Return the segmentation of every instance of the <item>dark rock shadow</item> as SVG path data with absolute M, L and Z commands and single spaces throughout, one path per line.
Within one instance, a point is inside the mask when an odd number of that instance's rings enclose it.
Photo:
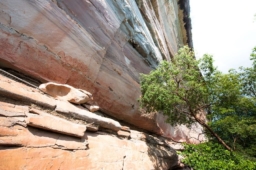
M 177 155 L 175 150 L 172 148 L 160 137 L 159 138 L 151 135 L 146 135 L 146 143 L 148 146 L 148 154 L 151 160 L 154 164 L 154 169 L 157 170 L 165 169 L 172 170 L 172 168 L 178 165 L 178 155 Z

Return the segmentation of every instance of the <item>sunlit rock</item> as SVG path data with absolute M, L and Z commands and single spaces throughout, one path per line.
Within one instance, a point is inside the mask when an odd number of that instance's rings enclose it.
M 61 84 L 50 82 L 49 83 L 41 84 L 39 87 L 40 90 L 44 92 L 57 99 L 64 100 L 68 101 L 72 103 L 79 104 L 85 103 L 92 99 L 92 94 L 84 90 L 78 89 L 66 84 Z

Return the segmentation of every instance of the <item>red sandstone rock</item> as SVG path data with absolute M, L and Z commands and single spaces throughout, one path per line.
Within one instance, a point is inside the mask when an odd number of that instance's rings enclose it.
M 24 117 L 26 112 L 28 112 L 28 106 L 21 106 L 8 103 L 2 102 L 0 102 L 0 115 L 8 117 L 16 117 L 14 116 L 20 117 L 18 116 Z
M 8 110 L 7 111 L 11 109 L 14 109 L 15 105 L 13 104 L 8 103 L 0 101 L 0 108 L 4 110 Z
M 86 110 L 81 107 L 78 107 L 71 104 L 67 102 L 62 101 L 58 101 L 56 109 L 57 113 L 58 112 L 69 114 L 79 119 L 80 119 L 93 123 L 97 124 L 102 127 L 116 131 L 118 131 L 121 127 L 120 123 L 119 122 L 112 119 L 100 116 Z
M 123 126 L 122 125 L 121 130 L 125 131 L 130 132 L 130 128 L 126 126 Z
M 39 116 L 37 115 L 29 114 L 27 120 L 26 120 L 28 125 L 38 128 L 40 128 L 68 135 L 79 137 L 83 137 L 86 130 L 86 126 L 73 123 L 64 119 L 54 116 L 38 110 L 34 109 L 30 109 L 30 112 L 34 113 L 39 114 Z
M 7 127 L 3 126 L 3 124 L 1 124 L 0 129 L 0 136 L 16 136 L 19 134 L 17 133 L 12 130 L 7 126 L 5 126 Z M 2 119 L 1 121 L 3 121 Z
M 130 133 L 126 131 L 119 130 L 118 133 L 117 131 L 118 136 L 125 137 L 129 138 L 130 137 Z
M 14 112 L 3 110 L 1 107 L 0 110 L 0 115 L 3 116 L 10 117 L 21 116 L 25 116 L 25 113 L 21 112 Z
M 130 131 L 131 137 L 131 138 L 135 140 L 139 140 L 146 141 L 146 137 L 145 133 L 134 130 L 132 130 Z
M 94 112 L 98 111 L 99 110 L 99 106 L 95 105 L 89 105 L 85 104 L 82 106 L 85 106 L 89 111 Z
M 103 7 L 99 0 L 95 1 L 98 5 L 96 6 L 86 1 L 58 1 L 63 5 L 64 9 L 70 8 L 72 12 L 64 11 L 52 1 L 18 1 L 12 0 L 1 2 L 1 6 L 5 17 L 1 17 L 0 21 L 5 24 L 0 28 L 0 65 L 16 69 L 44 82 L 51 81 L 71 85 L 77 88 L 87 90 L 93 93 L 95 101 L 105 112 L 114 117 L 128 122 L 141 128 L 158 133 L 162 133 L 154 119 L 154 115 L 148 116 L 141 114 L 139 110 L 139 105 L 137 101 L 140 95 L 139 77 L 139 73 L 148 73 L 151 69 L 140 55 L 127 41 L 127 34 L 121 30 L 123 21 L 118 20 L 109 4 Z M 26 13 L 19 12 L 15 12 L 17 8 L 26 10 Z M 72 19 L 75 14 L 77 21 Z M 102 16 L 99 11 L 106 13 Z M 10 17 L 13 19 L 10 26 Z M 100 10 L 96 9 L 99 7 L 103 8 Z
M 85 103 L 92 99 L 92 94 L 84 90 L 78 89 L 66 84 L 61 84 L 50 82 L 47 83 L 39 85 L 39 89 L 57 99 L 64 100 L 68 101 L 72 103 L 79 104 Z
M 177 156 L 173 150 L 168 148 L 158 147 L 142 141 L 124 140 L 105 133 L 87 133 L 87 137 L 80 139 L 32 128 L 25 128 L 17 125 L 10 128 L 0 126 L 0 169 L 19 169 L 23 167 L 33 170 L 35 167 L 47 170 L 53 170 L 58 169 L 62 170 L 71 169 L 90 169 L 94 170 L 107 169 L 113 169 L 115 170 L 122 169 L 142 170 L 155 169 L 165 170 L 177 164 Z M 19 146 L 19 148 L 9 148 L 8 145 Z M 86 146 L 88 144 L 86 140 L 90 143 L 88 150 Z
M 0 8 L 2 10 L 0 20 L 1 24 L 0 31 L 0 65 L 4 67 L 13 68 L 29 75 L 43 82 L 47 82 L 51 81 L 65 84 L 69 84 L 80 89 L 88 90 L 94 94 L 94 97 L 102 111 L 116 118 L 127 122 L 143 129 L 159 134 L 163 134 L 167 137 L 173 137 L 181 141 L 192 141 L 186 139 L 191 137 L 186 133 L 177 132 L 181 135 L 176 136 L 176 132 L 162 120 L 158 121 L 156 113 L 146 114 L 140 112 L 137 100 L 140 96 L 139 73 L 148 73 L 155 65 L 149 62 L 157 60 L 153 58 L 147 58 L 154 52 L 159 58 L 158 48 L 162 57 L 168 60 L 176 53 L 180 44 L 187 44 L 190 33 L 184 29 L 183 18 L 179 18 L 181 12 L 177 3 L 164 3 L 168 7 L 163 10 L 161 1 L 150 1 L 142 0 L 138 8 L 129 3 L 129 1 L 107 1 L 104 3 L 98 0 L 88 1 L 73 1 L 65 0 L 51 1 L 23 1 L 10 0 L 6 1 L 1 1 Z M 150 51 L 144 50 L 148 47 L 156 50 Z M 139 38 L 145 36 L 144 40 Z M 143 22 L 143 17 L 147 22 Z M 23 12 L 17 9 L 23 9 Z M 140 30 L 132 30 L 136 28 Z M 129 10 L 125 12 L 122 10 Z
M 198 144 L 204 141 L 206 141 L 206 136 L 204 135 L 204 131 L 202 126 L 197 123 L 192 124 L 190 128 L 184 125 L 172 126 L 171 125 L 166 123 L 166 116 L 161 115 L 159 114 L 156 118 L 159 124 L 159 128 L 160 126 L 162 130 L 163 129 L 164 134 L 162 135 L 164 136 L 171 139 L 176 142 L 185 142 L 189 143 Z
M 71 149 L 69 150 L 86 149 L 88 144 L 88 143 L 85 137 L 81 139 L 74 137 L 67 136 L 50 132 L 36 129 L 32 128 L 25 128 L 21 126 L 17 125 L 13 125 L 15 126 L 9 127 L 0 126 L 0 146 L 3 145 L 11 145 L 29 147 L 50 147 L 58 149 Z
M 9 82 L 2 81 L 2 75 L 0 75 L 0 95 L 7 96 L 11 98 L 12 98 L 25 101 L 34 103 L 42 106 L 47 107 L 52 109 L 56 107 L 56 102 L 55 100 L 51 98 L 41 94 L 39 92 L 33 91 L 35 92 L 22 88 L 16 88 L 19 87 L 19 83 L 14 82 L 16 81 L 9 80 Z
M 17 125 L 26 126 L 25 119 L 23 118 L 19 118 L 15 117 L 17 118 L 5 117 L 0 117 L 0 126 L 7 127 L 11 127 L 15 125 Z
M 179 18 L 179 5 L 175 2 L 165 3 L 166 8 L 162 8 L 162 1 L 150 1 L 142 0 L 138 7 L 131 1 L 106 1 L 94 0 L 86 1 L 54 0 L 50 1 L 14 0 L 0 1 L 0 65 L 18 70 L 44 82 L 52 81 L 71 85 L 75 87 L 91 91 L 102 110 L 115 118 L 126 121 L 138 127 L 160 134 L 172 135 L 163 121 L 156 122 L 156 113 L 146 114 L 140 112 L 137 100 L 140 96 L 139 73 L 148 73 L 154 65 L 149 62 L 155 58 L 148 58 L 152 53 L 156 53 L 159 49 L 161 54 L 168 60 L 173 56 L 180 44 L 185 44 L 189 33 L 184 30 L 183 18 Z M 170 169 L 176 162 L 175 152 L 167 148 L 152 145 L 139 140 L 122 140 L 108 134 L 98 133 L 88 134 L 88 140 L 91 146 L 86 150 L 87 141 L 83 138 L 79 139 L 29 127 L 28 128 L 18 125 L 23 120 L 7 117 L 2 125 L 8 125 L 10 131 L 4 130 L 0 131 L 3 135 L 0 140 L 8 144 L 23 146 L 18 148 L 0 147 L 0 169 L 20 169 L 71 170 L 82 169 L 99 170 L 103 169 L 118 170 L 143 170 L 156 169 L 163 170 Z M 13 86 L 13 91 L 0 90 L 0 94 L 38 104 L 53 109 L 56 105 L 55 101 L 48 97 L 40 98 L 37 92 L 31 91 L 26 88 Z M 119 130 L 119 124 L 108 119 L 100 119 L 101 125 Z M 62 111 L 73 115 L 77 108 L 74 112 L 61 107 Z M 79 111 L 76 115 L 83 118 L 87 117 L 84 113 Z M 146 135 L 140 132 L 136 136 L 141 139 Z M 147 52 L 148 47 L 155 49 Z M 144 36 L 146 41 L 139 38 Z M 160 57 L 158 52 L 155 57 Z M 19 93 L 15 95 L 18 88 Z M 94 117 L 89 119 L 95 121 Z M 148 23 L 143 22 L 144 18 Z M 68 149 L 74 151 L 61 150 Z
M 99 126 L 97 125 L 92 125 L 88 124 L 87 126 L 86 124 L 87 130 L 88 131 L 93 132 L 97 132 L 99 130 Z

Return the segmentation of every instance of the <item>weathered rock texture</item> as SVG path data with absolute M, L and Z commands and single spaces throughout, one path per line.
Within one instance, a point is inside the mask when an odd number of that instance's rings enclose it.
M 13 170 L 25 169 L 28 170 L 38 169 L 51 170 L 75 170 L 82 169 L 99 170 L 103 169 L 110 170 L 148 170 L 152 169 L 166 170 L 176 163 L 177 157 L 171 149 L 167 149 L 163 146 L 158 145 L 154 146 L 139 140 L 122 140 L 116 137 L 107 134 L 97 133 L 96 134 L 88 133 L 87 136 L 89 144 L 89 149 L 85 150 L 75 150 L 71 151 L 53 148 L 52 146 L 42 146 L 38 148 L 36 146 L 32 147 L 27 147 L 19 148 L 21 147 L 12 148 L 2 147 L 0 160 L 0 169 Z
M 68 101 L 72 103 L 78 104 L 82 104 L 87 102 L 92 99 L 92 94 L 86 91 L 81 89 L 77 89 L 71 86 L 65 84 L 61 84 L 49 82 L 50 83 L 41 84 L 39 87 L 40 90 L 53 97 L 57 99 Z
M 85 132 L 87 124 L 75 120 L 68 116 L 61 115 L 57 115 L 51 107 L 44 107 L 35 101 L 42 96 L 49 98 L 45 95 L 39 93 L 37 90 L 14 81 L 3 76 L 0 76 L 0 89 L 5 89 L 3 82 L 8 83 L 13 89 L 21 89 L 32 92 L 35 99 L 25 98 L 18 93 L 21 98 L 15 98 L 16 91 L 14 90 L 11 97 L 17 100 L 12 100 L 1 91 L 0 92 L 0 169 L 7 170 L 31 170 L 35 169 L 54 170 L 75 170 L 82 169 L 99 170 L 103 169 L 120 170 L 146 170 L 153 169 L 166 170 L 178 164 L 178 157 L 175 151 L 171 146 L 170 141 L 162 137 L 157 137 L 135 130 L 131 130 L 126 126 L 121 126 L 119 132 L 106 132 L 100 131 L 93 133 Z M 56 101 L 57 105 L 64 101 Z
M 77 137 L 83 137 L 86 130 L 86 126 L 85 125 L 81 125 L 75 124 L 64 119 L 59 118 L 55 116 L 51 115 L 39 110 L 35 109 L 30 109 L 30 113 L 34 113 L 35 114 L 31 114 L 27 113 L 27 116 L 26 123 L 30 126 L 47 130 L 63 134 L 65 134 Z
M 160 134 L 166 133 L 160 124 L 164 124 L 164 121 L 158 123 L 155 114 L 145 114 L 140 112 L 137 100 L 140 96 L 139 73 L 148 73 L 151 69 L 156 67 L 162 59 L 170 60 L 177 51 L 179 47 L 185 44 L 192 45 L 190 33 L 189 8 L 188 0 L 180 0 L 179 3 L 175 0 L 168 1 L 164 0 L 155 1 L 139 0 L 78 0 L 74 1 L 66 0 L 7 0 L 0 0 L 0 65 L 4 67 L 9 67 L 20 71 L 44 82 L 52 81 L 71 85 L 77 88 L 83 89 L 92 93 L 97 104 L 106 113 L 120 120 L 123 120 L 140 128 Z
M 177 163 L 177 156 L 168 143 L 140 132 L 136 132 L 123 127 L 119 121 L 127 122 L 135 127 L 181 141 L 190 141 L 190 131 L 184 127 L 177 133 L 173 128 L 166 124 L 163 115 L 154 113 L 148 114 L 140 110 L 138 100 L 140 96 L 139 74 L 149 72 L 157 66 L 162 59 L 170 60 L 181 46 L 185 44 L 192 46 L 189 13 L 189 0 L 160 0 L 154 1 L 140 0 L 9 0 L 0 0 L 0 67 L 13 69 L 42 82 L 53 82 L 71 85 L 76 88 L 88 91 L 93 95 L 94 101 L 93 105 L 99 106 L 100 110 L 113 118 L 96 115 L 82 107 L 47 96 L 37 89 L 33 89 L 21 84 L 17 85 L 6 78 L 0 76 L 0 97 L 10 98 L 22 104 L 7 102 L 0 103 L 0 144 L 2 148 L 0 152 L 0 169 L 53 169 L 141 169 L 168 169 Z M 40 120 L 35 121 L 29 120 L 28 108 L 35 106 L 47 112 L 64 118 L 75 123 L 86 125 L 88 130 L 95 131 L 95 134 L 85 132 L 84 136 L 78 134 L 79 138 L 69 133 L 65 133 L 53 124 L 45 124 Z M 100 130 L 110 132 L 104 135 Z M 61 95 L 68 96 L 68 92 Z

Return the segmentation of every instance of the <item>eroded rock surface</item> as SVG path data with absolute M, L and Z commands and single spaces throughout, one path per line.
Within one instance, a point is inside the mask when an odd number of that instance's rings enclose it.
M 85 150 L 76 150 L 71 151 L 60 149 L 58 149 L 48 146 L 38 148 L 34 147 L 20 147 L 9 149 L 7 148 L 0 150 L 1 157 L 0 158 L 0 169 L 7 169 L 11 170 L 16 169 L 21 169 L 32 170 L 36 167 L 37 169 L 52 170 L 60 169 L 61 170 L 66 170 L 70 169 L 75 170 L 82 169 L 99 170 L 103 169 L 116 170 L 147 170 L 154 169 L 165 170 L 177 164 L 177 156 L 174 150 L 159 146 L 153 146 L 142 141 L 136 140 L 130 140 L 122 139 L 102 133 L 87 133 L 87 136 L 89 144 L 89 149 Z
M 6 84 L 0 83 L 0 121 L 0 169 L 10 170 L 17 169 L 31 170 L 36 168 L 38 169 L 53 170 L 58 169 L 63 170 L 70 169 L 74 170 L 83 169 L 99 170 L 103 169 L 120 170 L 120 169 L 127 170 L 134 169 L 143 170 L 154 169 L 167 170 L 174 166 L 178 165 L 178 157 L 175 150 L 171 146 L 168 139 L 151 135 L 137 130 L 132 130 L 127 126 L 121 126 L 119 122 L 111 119 L 103 117 L 102 121 L 106 120 L 116 122 L 120 126 L 117 130 L 110 127 L 114 125 L 104 123 L 104 129 L 97 129 L 93 132 L 84 131 L 90 128 L 90 123 L 73 118 L 69 115 L 56 113 L 54 108 L 46 107 L 36 100 L 42 98 L 51 99 L 50 97 L 37 90 L 3 76 L 1 75 L 0 80 L 8 84 L 17 90 L 11 93 L 11 97 L 6 96 L 6 88 Z M 58 108 L 60 102 L 65 105 L 74 107 L 73 112 L 79 111 L 83 115 L 88 113 L 95 114 L 76 106 L 66 101 L 53 100 Z M 25 97 L 19 92 L 21 89 L 25 92 L 29 92 L 34 98 Z M 107 132 L 105 128 L 112 129 Z M 99 115 L 93 118 L 98 119 Z
M 164 120 L 158 124 L 155 113 L 147 114 L 140 112 L 138 100 L 140 96 L 139 74 L 148 72 L 157 66 L 160 61 L 164 59 L 169 60 L 174 56 L 180 46 L 184 44 L 192 45 L 190 36 L 189 5 L 187 0 L 175 0 L 171 1 L 161 0 L 157 1 L 135 0 L 91 0 L 86 1 L 78 0 L 74 1 L 66 0 L 40 0 L 36 1 L 30 0 L 0 0 L 0 46 L 2 50 L 0 52 L 0 65 L 4 67 L 13 68 L 44 82 L 52 81 L 59 83 L 68 84 L 80 89 L 86 90 L 92 93 L 97 104 L 102 111 L 117 119 L 122 120 L 141 128 L 159 134 L 164 134 L 165 130 L 159 124 L 164 124 Z
M 77 89 L 69 85 L 65 84 L 61 84 L 50 82 L 49 83 L 41 84 L 39 87 L 40 90 L 44 92 L 57 99 L 68 101 L 72 103 L 78 104 L 82 104 L 87 102 L 92 99 L 92 94 L 86 91 L 81 89 Z
M 117 131 L 121 128 L 121 124 L 119 122 L 112 119 L 97 115 L 81 107 L 75 106 L 67 102 L 58 102 L 57 106 L 55 110 L 58 112 L 67 114 L 71 115 L 76 118 L 87 121 L 91 123 L 93 123 L 97 124 L 102 127 L 116 131 Z
M 147 114 L 140 110 L 138 99 L 140 95 L 140 88 L 139 81 L 140 73 L 148 73 L 158 65 L 163 59 L 170 60 L 182 45 L 189 44 L 192 48 L 189 13 L 189 0 L 174 0 L 170 1 L 162 0 L 155 1 L 139 0 L 39 0 L 0 0 L 0 67 L 16 70 L 22 73 L 42 82 L 54 82 L 58 84 L 68 84 L 59 91 L 54 87 L 49 90 L 46 85 L 44 90 L 50 92 L 53 97 L 45 95 L 38 89 L 30 88 L 23 84 L 16 83 L 0 74 L 0 169 L 44 169 L 48 170 L 83 169 L 99 170 L 103 169 L 144 170 L 155 169 L 166 170 L 176 165 L 178 161 L 176 153 L 171 146 L 181 149 L 182 147 L 174 142 L 162 137 L 150 135 L 141 129 L 165 136 L 180 141 L 190 141 L 191 133 L 182 127 L 176 130 L 165 123 L 165 119 L 162 115 L 154 113 Z M 73 124 L 78 124 L 86 127 L 89 132 L 74 131 L 66 127 L 62 129 L 57 125 L 42 120 L 49 120 L 39 113 L 34 121 L 30 117 L 29 109 L 35 108 L 55 116 L 53 120 L 65 119 L 63 126 L 72 127 Z M 62 100 L 63 99 L 78 104 L 88 101 L 91 95 L 85 92 L 89 91 L 93 96 L 95 103 L 89 103 L 88 110 L 84 108 Z M 99 107 L 108 117 L 92 113 L 98 107 L 90 107 L 94 104 Z M 137 129 L 122 126 L 121 121 L 126 122 Z M 74 137 L 74 133 L 65 133 L 70 130 L 80 137 Z M 82 92 L 76 89 L 85 90 Z
M 48 114 L 42 111 L 40 111 L 36 109 L 30 109 L 29 113 L 27 113 L 27 117 L 26 121 L 29 126 L 40 128 L 47 130 L 48 130 L 63 134 L 66 134 L 77 137 L 82 137 L 85 135 L 86 127 L 85 125 L 81 125 L 73 123 L 64 119 Z M 29 114 L 32 113 L 34 114 Z
M 0 95 L 3 96 L 8 96 L 8 97 L 13 99 L 20 100 L 39 105 L 50 109 L 55 110 L 58 112 L 67 114 L 68 116 L 72 116 L 79 119 L 84 120 L 90 123 L 94 123 L 102 127 L 116 131 L 117 131 L 121 128 L 121 124 L 118 121 L 95 114 L 82 107 L 77 106 L 70 103 L 66 101 L 60 100 L 55 100 L 49 96 L 48 96 L 41 94 L 39 90 L 28 87 L 20 83 L 18 83 L 4 76 L 0 75 Z M 0 114 L 4 115 L 9 113 L 7 111 L 3 111 Z M 2 105 L 5 107 L 6 104 Z M 21 88 L 16 88 L 18 87 L 23 87 Z M 1 112 L 1 107 L 0 110 Z
M 198 123 L 193 123 L 190 128 L 184 125 L 171 126 L 170 124 L 165 123 L 166 117 L 162 115 L 158 114 L 156 118 L 158 121 L 159 125 L 163 131 L 163 136 L 168 137 L 177 142 L 184 142 L 188 143 L 197 144 L 201 143 L 207 140 L 206 136 L 205 136 L 203 127 Z

